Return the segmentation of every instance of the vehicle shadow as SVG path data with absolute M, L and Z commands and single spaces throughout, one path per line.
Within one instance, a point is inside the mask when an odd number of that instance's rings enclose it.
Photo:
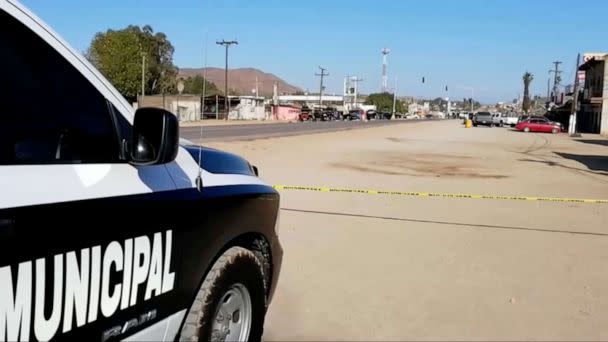
M 350 213 L 334 212 L 307 210 L 286 208 L 281 208 L 282 211 L 334 216 L 351 217 L 372 219 L 407 222 L 422 223 L 434 224 L 451 226 L 453 228 L 474 228 L 483 229 L 506 230 L 525 231 L 560 234 L 585 235 L 608 237 L 608 233 L 590 232 L 569 230 L 551 229 L 527 227 L 493 225 L 442 221 L 405 218 L 381 216 L 367 215 Z
M 578 140 L 573 140 L 575 141 L 583 143 L 599 145 L 606 146 L 608 146 L 608 140 L 604 140 L 582 139 L 576 139 Z
M 604 172 L 608 173 L 608 156 L 586 155 L 579 155 L 567 153 L 559 152 L 553 152 L 557 155 L 563 158 L 573 160 L 578 162 L 586 166 L 590 170 L 595 171 Z

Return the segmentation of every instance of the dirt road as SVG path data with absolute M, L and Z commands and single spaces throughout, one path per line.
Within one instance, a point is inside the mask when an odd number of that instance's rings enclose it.
M 525 340 L 608 340 L 608 205 L 395 197 L 367 195 L 285 191 L 282 195 L 281 239 L 285 250 L 283 269 L 275 298 L 268 315 L 265 340 Z M 573 141 L 565 135 L 524 134 L 501 128 L 481 128 L 465 129 L 456 121 L 437 121 L 411 125 L 401 125 L 332 133 L 241 142 L 210 144 L 243 155 L 260 168 L 262 178 L 271 184 L 320 185 L 412 191 L 596 198 L 608 198 L 608 147 L 603 140 Z

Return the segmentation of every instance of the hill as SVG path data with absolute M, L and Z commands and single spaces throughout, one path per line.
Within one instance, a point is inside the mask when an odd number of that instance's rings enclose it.
M 302 90 L 295 86 L 289 84 L 275 75 L 274 74 L 266 73 L 260 70 L 252 68 L 238 68 L 236 69 L 229 69 L 229 88 L 235 90 L 242 95 L 250 95 L 255 88 L 256 76 L 258 80 L 259 94 L 262 96 L 272 96 L 273 92 L 273 84 L 276 82 L 279 86 L 279 92 L 284 93 L 294 93 Z M 206 78 L 217 86 L 217 88 L 223 90 L 225 73 L 223 68 L 218 68 L 208 67 L 206 73 Z M 184 78 L 191 77 L 198 75 L 202 76 L 204 72 L 204 68 L 184 68 L 179 70 L 179 76 Z

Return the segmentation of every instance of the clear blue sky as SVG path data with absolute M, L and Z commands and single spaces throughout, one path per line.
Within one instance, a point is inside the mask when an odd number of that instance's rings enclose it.
M 330 70 L 327 85 L 329 92 L 341 92 L 344 75 L 357 75 L 363 78 L 362 92 L 373 92 L 379 90 L 381 77 L 381 48 L 390 47 L 389 76 L 398 78 L 398 94 L 430 97 L 445 96 L 444 85 L 449 85 L 451 98 L 461 98 L 471 93 L 463 87 L 475 87 L 475 96 L 485 102 L 510 101 L 522 91 L 521 76 L 527 70 L 534 74 L 533 90 L 535 94 L 545 94 L 548 74 L 554 60 L 564 61 L 564 83 L 572 82 L 577 52 L 608 51 L 608 0 L 571 1 L 557 0 L 401 0 L 350 1 L 310 0 L 301 1 L 281 0 L 172 0 L 21 0 L 80 51 L 85 51 L 94 33 L 111 28 L 117 29 L 131 24 L 150 25 L 157 31 L 164 31 L 175 46 L 174 61 L 180 67 L 202 67 L 206 37 L 208 37 L 208 66 L 224 67 L 224 50 L 215 44 L 216 39 L 238 39 L 239 45 L 231 50 L 230 67 L 252 67 L 273 73 L 291 83 L 311 91 L 318 89 L 317 66 L 321 65 Z M 425 84 L 420 83 L 423 76 L 428 80 Z

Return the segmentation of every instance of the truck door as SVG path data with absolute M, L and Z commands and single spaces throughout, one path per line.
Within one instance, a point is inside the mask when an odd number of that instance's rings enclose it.
M 161 194 L 176 188 L 165 166 L 134 167 L 126 162 L 122 147 L 129 134 L 130 124 L 113 107 L 93 84 L 44 39 L 9 12 L 11 4 L 0 2 L 0 47 L 3 71 L 0 80 L 0 340 L 45 340 L 52 339 L 103 340 L 106 333 L 117 326 L 127 335 L 170 315 L 172 307 L 171 295 L 174 287 L 172 253 L 172 208 L 165 207 Z M 150 269 L 160 265 L 161 269 Z

